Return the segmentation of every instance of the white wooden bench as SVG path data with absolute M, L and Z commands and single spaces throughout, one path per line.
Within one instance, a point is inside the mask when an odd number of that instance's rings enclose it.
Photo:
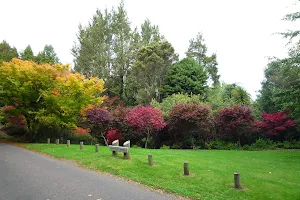
M 119 140 L 116 140 L 112 142 L 112 145 L 109 145 L 109 149 L 113 152 L 112 153 L 113 156 L 117 156 L 117 152 L 122 152 L 124 153 L 124 157 L 122 158 L 127 159 L 131 158 L 130 157 L 130 141 L 126 141 L 123 145 L 124 146 L 119 146 Z

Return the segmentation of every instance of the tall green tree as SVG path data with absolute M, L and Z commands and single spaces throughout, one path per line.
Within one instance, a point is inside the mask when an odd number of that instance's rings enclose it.
M 207 84 L 207 80 L 208 78 L 206 70 L 204 67 L 197 63 L 194 59 L 190 58 L 185 58 L 172 66 L 168 71 L 165 80 L 164 84 L 162 88 L 163 97 L 166 97 L 172 94 L 182 93 L 193 94 L 200 94 L 204 99 L 204 94 L 205 94 L 208 87 Z
M 21 59 L 24 60 L 28 60 L 35 61 L 35 57 L 31 47 L 29 44 L 24 50 L 25 51 L 21 52 Z
M 35 59 L 35 61 L 41 64 L 42 63 L 56 64 L 59 63 L 59 59 L 57 55 L 54 50 L 53 46 L 51 45 L 45 45 L 43 51 L 39 52 Z
M 12 58 L 18 58 L 18 56 L 19 56 L 16 48 L 15 47 L 11 47 L 4 39 L 0 44 L 0 61 L 4 61 L 8 62 L 12 60 Z
M 202 33 L 198 33 L 196 37 L 190 40 L 190 43 L 187 51 L 186 54 L 187 57 L 195 59 L 198 63 L 206 68 L 209 74 L 209 76 L 214 85 L 220 84 L 219 83 L 220 74 L 219 76 L 218 74 L 218 68 L 217 57 L 215 53 L 210 56 L 207 55 L 207 47 L 205 43 L 204 44 L 204 39 Z
M 290 42 L 296 37 L 300 35 L 300 30 L 289 30 L 287 31 L 279 34 L 282 34 L 285 38 L 289 38 L 290 40 Z M 293 22 L 298 21 L 300 18 L 300 12 L 293 12 L 295 13 L 290 13 L 284 16 L 283 20 Z M 298 3 L 300 2 L 300 1 L 298 0 L 297 4 Z
M 299 97 L 300 91 L 300 43 L 299 39 L 289 50 L 288 57 L 283 59 L 275 58 L 271 59 L 267 67 L 264 72 L 265 74 L 265 79 L 262 83 L 262 89 L 260 90 L 260 94 L 257 101 L 259 105 L 261 110 L 268 112 L 274 112 L 288 110 L 290 111 L 290 115 L 298 122 L 300 122 L 300 101 Z M 285 16 L 284 20 L 293 21 L 297 21 L 300 17 L 300 12 L 295 12 Z M 289 31 L 283 34 L 283 36 L 290 39 L 290 41 L 300 34 L 299 30 L 295 31 Z
M 122 99 L 124 99 L 125 93 L 126 79 L 133 63 L 134 52 L 138 52 L 134 48 L 138 48 L 139 36 L 136 30 L 132 31 L 130 27 L 130 23 L 123 2 L 117 8 L 110 11 L 106 9 L 103 13 L 98 9 L 87 27 L 79 26 L 78 40 L 74 45 L 72 49 L 72 53 L 74 57 L 75 71 L 82 73 L 88 76 L 95 76 L 103 78 L 105 82 L 105 86 L 107 89 L 106 93 L 110 96 L 118 96 Z M 133 48 L 134 44 L 137 46 Z
M 289 51 L 289 57 L 282 59 L 274 59 L 270 62 L 265 70 L 265 79 L 262 83 L 262 88 L 260 92 L 260 96 L 258 97 L 258 101 L 263 111 L 270 112 L 282 111 L 287 110 L 291 111 L 291 115 L 300 123 L 300 94 L 300 58 L 300 47 L 299 42 L 294 48 Z
M 132 59 L 132 51 L 131 47 L 132 31 L 130 27 L 130 23 L 126 12 L 122 1 L 117 10 L 113 12 L 112 25 L 113 38 L 112 43 L 112 48 L 114 56 L 112 60 L 112 78 L 113 82 L 111 85 L 112 89 L 114 89 L 114 94 L 119 96 L 122 99 L 124 99 L 125 94 L 125 86 L 126 78 L 131 68 Z
M 84 28 L 80 23 L 79 27 L 79 31 L 77 35 L 77 40 L 71 50 L 72 54 L 74 57 L 74 70 L 87 76 L 95 76 L 103 78 L 106 82 L 109 78 L 110 74 L 110 70 L 112 62 L 112 36 L 113 38 L 111 23 L 112 25 L 112 10 L 111 12 L 106 9 L 103 14 L 100 10 L 97 10 L 95 15 L 92 18 L 88 25 Z
M 130 22 L 123 3 L 122 1 L 116 9 L 102 11 L 98 10 L 86 27 L 79 25 L 79 31 L 77 35 L 77 39 L 71 51 L 74 57 L 75 71 L 79 72 L 87 76 L 96 76 L 104 79 L 106 91 L 104 92 L 109 96 L 119 96 L 126 104 L 135 105 L 140 80 L 134 77 L 132 70 L 138 59 L 137 57 L 141 50 L 153 42 L 159 42 L 163 40 L 163 38 L 160 34 L 158 26 L 151 24 L 150 20 L 147 19 L 141 26 L 140 30 L 137 28 L 131 30 Z
M 178 55 L 176 54 L 174 49 L 170 43 L 166 41 L 162 42 L 154 42 L 143 48 L 139 51 L 135 62 L 133 66 L 133 71 L 131 75 L 131 79 L 136 80 L 138 90 L 136 96 L 137 102 L 140 103 L 146 104 L 150 103 L 152 98 L 154 98 L 159 101 L 161 97 L 159 90 L 163 84 L 167 71 L 174 62 L 178 60 Z
M 164 36 L 161 35 L 159 29 L 160 28 L 156 25 L 152 25 L 149 19 L 146 19 L 142 25 L 141 26 L 141 42 L 143 46 L 148 45 L 153 42 L 158 42 L 164 40 Z

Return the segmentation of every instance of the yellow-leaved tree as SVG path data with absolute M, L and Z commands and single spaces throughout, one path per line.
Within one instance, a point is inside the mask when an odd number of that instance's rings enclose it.
M 64 65 L 58 64 L 54 65 L 46 64 L 38 64 L 31 61 L 26 61 L 14 59 L 10 62 L 6 62 L 0 63 L 0 105 L 11 109 L 2 109 L 7 112 L 1 115 L 6 115 L 4 119 L 20 118 L 24 119 L 24 124 L 27 131 L 27 135 L 30 140 L 34 138 L 35 128 L 38 124 L 42 123 L 50 126 L 54 126 L 62 128 L 75 128 L 77 124 L 77 120 L 81 110 L 89 105 L 98 105 L 102 103 L 103 99 L 101 95 L 104 90 L 104 83 L 102 79 L 94 78 L 87 78 L 81 74 L 71 72 L 68 65 Z

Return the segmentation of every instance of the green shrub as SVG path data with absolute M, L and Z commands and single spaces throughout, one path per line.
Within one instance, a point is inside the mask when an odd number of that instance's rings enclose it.
M 171 149 L 181 149 L 182 147 L 182 143 L 174 143 L 173 145 L 172 143 Z
M 283 148 L 288 149 L 300 149 L 300 141 L 294 141 L 296 140 L 289 142 L 288 141 L 284 141 L 283 144 Z
M 159 148 L 161 149 L 170 149 L 170 146 L 164 145 L 161 147 Z
M 85 144 L 97 144 L 98 142 L 98 140 L 94 137 L 93 137 L 89 134 L 84 135 L 78 134 L 73 134 L 70 139 L 72 144 L 80 144 L 78 143 L 83 142 Z
M 256 149 L 273 149 L 275 146 L 273 142 L 274 141 L 269 140 L 265 140 L 260 138 L 256 140 L 256 141 L 252 146 Z
M 227 142 L 220 140 L 211 140 L 210 142 L 206 142 L 204 147 L 206 148 L 204 149 L 209 149 L 226 150 L 235 150 L 240 149 L 240 147 L 238 143 L 233 143 Z
M 247 151 L 252 150 L 253 150 L 253 147 L 249 145 L 245 145 L 240 149 L 245 150 L 249 150 Z

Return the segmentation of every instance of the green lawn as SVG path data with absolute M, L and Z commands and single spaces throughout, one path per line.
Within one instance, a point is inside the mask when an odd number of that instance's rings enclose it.
M 33 149 L 45 153 L 50 154 L 58 158 L 64 158 L 78 161 L 81 165 L 94 170 L 98 170 L 107 172 L 140 182 L 147 185 L 184 196 L 191 197 L 198 199 L 244 199 L 267 199 L 290 200 L 300 199 L 300 151 L 232 151 L 210 150 L 165 150 L 143 149 L 131 148 L 131 160 L 123 160 L 120 152 L 117 158 L 111 156 L 111 151 L 106 147 L 100 147 L 100 152 L 95 154 L 95 147 L 86 145 L 84 150 L 79 150 L 79 145 L 71 145 L 70 149 L 63 144 L 59 145 L 51 144 L 24 144 L 25 148 Z M 248 189 L 242 190 L 233 189 L 233 172 L 240 172 L 242 185 Z M 183 176 L 183 165 L 184 161 L 189 161 L 191 176 L 187 177 Z M 153 156 L 154 167 L 147 166 L 147 156 L 150 152 Z

